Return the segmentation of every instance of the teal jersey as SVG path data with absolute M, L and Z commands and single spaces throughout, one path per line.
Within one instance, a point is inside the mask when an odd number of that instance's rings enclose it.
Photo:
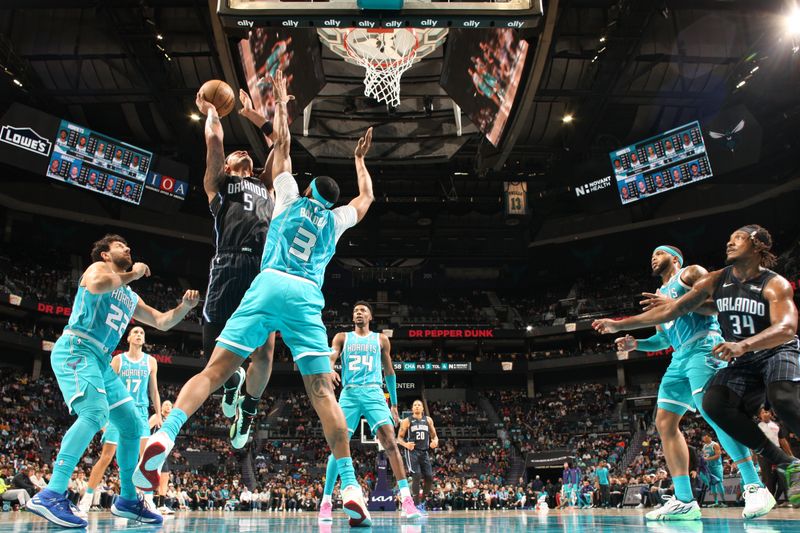
M 145 353 L 139 361 L 134 361 L 129 358 L 127 352 L 120 354 L 120 370 L 119 375 L 121 380 L 127 389 L 133 399 L 136 406 L 139 407 L 149 408 L 149 396 L 148 396 L 150 372 L 149 361 L 149 355 Z
M 321 288 L 323 284 L 325 269 L 335 253 L 336 244 L 344 231 L 357 223 L 357 214 L 352 206 L 343 206 L 333 210 L 328 209 L 315 199 L 299 196 L 298 185 L 290 173 L 283 173 L 275 179 L 276 202 L 272 220 L 267 235 L 267 240 L 262 257 L 261 270 L 268 269 L 281 272 L 311 281 Z
M 342 352 L 342 385 L 375 385 L 382 386 L 383 377 L 382 368 L 380 334 L 375 331 L 364 337 L 357 335 L 355 331 L 347 332 Z
M 79 285 L 74 301 L 69 321 L 65 329 L 83 336 L 88 336 L 104 348 L 106 352 L 110 354 L 115 350 L 128 326 L 140 297 L 128 286 L 124 285 L 112 291 L 101 294 L 93 294 L 84 287 Z
M 596 476 L 599 484 L 604 485 L 609 485 L 609 471 L 606 467 L 601 467 L 596 469 Z
M 681 349 L 695 342 L 714 334 L 721 336 L 721 329 L 716 316 L 705 316 L 692 312 L 660 326 L 667 336 L 671 345 L 675 351 L 672 358 L 676 358 L 686 355 L 691 355 L 691 350 L 684 351 Z M 668 282 L 658 289 L 658 292 L 674 299 L 680 298 L 692 288 L 683 283 L 680 278 L 685 269 L 680 269 Z
M 710 467 L 718 466 L 722 464 L 722 460 L 721 456 L 717 459 L 713 461 L 708 460 L 709 457 L 713 457 L 715 455 L 715 451 L 714 447 L 716 443 L 712 441 L 711 443 L 703 446 L 703 455 L 707 462 Z

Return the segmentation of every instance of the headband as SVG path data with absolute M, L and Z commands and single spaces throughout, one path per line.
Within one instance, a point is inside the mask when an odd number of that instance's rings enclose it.
M 318 201 L 322 204 L 327 208 L 331 208 L 334 204 L 323 197 L 319 192 L 316 185 L 316 178 L 311 182 L 310 186 L 312 194 L 312 197 Z
M 667 253 L 678 259 L 679 265 L 682 266 L 684 262 L 682 255 L 675 249 L 666 245 L 662 245 L 657 247 L 654 251 L 662 251 Z
M 770 244 L 765 233 L 760 231 L 761 227 L 754 225 L 747 225 L 738 229 L 737 231 L 743 232 L 748 234 L 751 240 L 760 242 L 762 244 L 769 247 Z

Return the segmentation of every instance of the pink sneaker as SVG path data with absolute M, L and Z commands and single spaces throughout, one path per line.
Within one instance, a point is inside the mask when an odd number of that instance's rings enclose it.
M 415 505 L 412 496 L 408 496 L 402 499 L 402 515 L 404 518 L 413 519 L 419 518 L 422 515 Z
M 332 522 L 332 502 L 322 502 L 318 517 L 318 521 L 323 523 L 328 522 Z

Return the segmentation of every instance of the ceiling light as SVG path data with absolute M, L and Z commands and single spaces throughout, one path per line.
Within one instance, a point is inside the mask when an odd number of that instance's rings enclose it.
M 574 116 L 573 115 L 568 113 L 569 114 L 565 114 L 562 118 L 562 123 L 568 124 L 569 123 L 573 122 L 574 118 Z
M 159 40 L 163 40 L 163 35 L 159 33 L 160 34 L 156 34 L 155 39 L 161 41 Z
M 593 64 L 598 58 L 598 57 L 596 54 L 591 61 Z
M 786 15 L 784 15 L 783 25 L 787 33 L 791 35 L 800 35 L 800 8 L 795 7 Z
M 189 118 L 193 121 L 200 121 L 202 117 L 199 114 L 195 113 L 191 113 L 189 116 Z
M 746 84 L 746 82 L 745 80 L 741 80 L 736 86 L 737 90 L 738 89 L 742 87 Z
M 756 72 L 758 69 L 759 71 L 759 66 L 755 66 L 750 72 L 752 74 Z
M 13 81 L 13 83 L 19 87 L 21 87 L 24 85 L 18 79 L 14 78 Z
M 533 326 L 531 325 L 527 325 L 525 330 L 529 332 L 533 330 Z
M 606 38 L 607 37 L 604 36 L 600 37 L 599 41 L 600 43 L 604 43 L 606 42 Z

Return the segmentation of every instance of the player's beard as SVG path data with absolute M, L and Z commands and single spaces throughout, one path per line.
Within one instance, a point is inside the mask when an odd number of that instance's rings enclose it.
M 123 255 L 117 258 L 113 258 L 113 262 L 117 268 L 123 271 L 128 271 L 131 267 L 133 263 L 129 257 Z
M 656 268 L 652 270 L 652 276 L 655 277 L 661 277 L 664 272 L 669 268 L 670 262 L 666 261 L 659 263 Z

